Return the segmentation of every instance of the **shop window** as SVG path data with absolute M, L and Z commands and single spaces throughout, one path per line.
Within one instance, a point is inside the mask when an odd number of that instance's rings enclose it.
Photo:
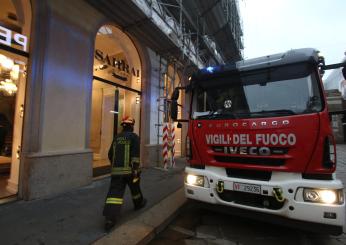
M 110 164 L 108 158 L 108 152 L 114 136 L 122 130 L 120 123 L 121 119 L 127 114 L 136 120 L 134 132 L 140 135 L 140 121 L 141 73 L 140 69 L 141 65 L 139 56 L 136 48 L 129 37 L 119 29 L 111 25 L 107 25 L 100 28 L 97 34 L 95 43 L 93 75 L 94 75 L 92 95 L 91 121 L 90 138 L 90 147 L 93 152 L 93 161 L 94 177 L 103 174 L 110 172 Z
M 24 112 L 24 103 L 26 83 L 26 74 L 29 44 L 29 34 L 31 19 L 30 1 L 17 1 L 1 0 L 0 17 L 0 201 L 9 196 L 15 195 L 18 190 L 19 177 L 20 157 L 22 141 L 22 131 Z

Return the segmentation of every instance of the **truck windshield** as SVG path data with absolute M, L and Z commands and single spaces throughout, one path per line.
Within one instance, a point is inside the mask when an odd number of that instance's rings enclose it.
M 262 117 L 285 116 L 320 112 L 323 108 L 322 96 L 318 85 L 318 81 L 314 72 L 308 73 L 305 68 L 301 71 L 294 70 L 293 74 L 289 69 L 283 70 L 277 67 L 276 69 L 268 70 L 250 74 L 240 74 L 224 77 L 214 78 L 195 83 L 193 94 L 192 119 L 203 118 L 214 119 L 225 118 L 253 118 Z

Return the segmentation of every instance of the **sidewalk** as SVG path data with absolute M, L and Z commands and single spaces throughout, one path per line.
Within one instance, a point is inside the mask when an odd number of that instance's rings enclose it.
M 166 221 L 185 201 L 182 189 L 183 183 L 183 172 L 186 162 L 182 159 L 177 159 L 176 168 L 166 171 L 154 168 L 144 169 L 141 182 L 142 190 L 148 201 L 147 206 L 142 210 L 134 212 L 129 189 L 126 190 L 124 204 L 122 208 L 122 216 L 116 228 L 109 234 L 104 233 L 103 229 L 104 221 L 102 210 L 106 194 L 108 190 L 110 178 L 104 178 L 95 181 L 90 185 L 55 197 L 32 201 L 18 201 L 0 206 L 0 244 L 12 245 L 33 244 L 43 245 L 48 244 L 94 244 L 98 245 L 109 244 L 135 244 L 140 241 L 144 243 L 152 238 L 158 230 L 162 229 Z M 346 186 L 346 143 L 337 147 L 337 176 Z
M 183 183 L 183 170 L 186 163 L 184 159 L 176 159 L 176 167 L 167 171 L 160 169 L 152 168 L 144 169 L 142 174 L 141 185 L 143 194 L 148 201 L 147 206 L 142 210 L 134 211 L 129 189 L 127 187 L 124 199 L 124 204 L 122 208 L 122 215 L 117 226 L 113 232 L 107 235 L 103 230 L 104 222 L 102 211 L 106 194 L 109 186 L 110 178 L 104 178 L 94 181 L 91 185 L 54 197 L 45 199 L 30 201 L 18 201 L 0 206 L 0 244 L 9 244 L 7 245 L 24 244 L 91 244 L 97 241 L 97 244 L 108 244 L 114 235 L 119 238 L 116 234 L 130 231 L 129 225 L 145 224 L 146 233 L 141 235 L 153 235 L 151 230 L 158 227 L 184 203 L 183 196 L 181 190 Z M 143 227 L 136 227 L 139 233 Z M 128 234 L 134 238 L 135 234 Z M 131 244 L 125 241 L 125 244 Z

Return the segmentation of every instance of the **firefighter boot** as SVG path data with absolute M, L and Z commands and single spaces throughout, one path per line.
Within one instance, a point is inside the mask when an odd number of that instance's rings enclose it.
M 136 206 L 135 205 L 135 210 L 138 210 L 146 206 L 147 200 L 144 198 L 143 197 L 142 203 Z
M 105 228 L 105 232 L 109 233 L 114 227 L 116 225 L 116 221 L 112 220 L 106 220 L 104 230 Z

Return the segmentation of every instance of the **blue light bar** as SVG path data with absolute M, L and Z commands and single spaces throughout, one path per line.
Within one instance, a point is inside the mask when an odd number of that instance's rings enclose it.
M 207 67 L 206 69 L 209 73 L 213 73 L 215 68 L 211 66 Z

